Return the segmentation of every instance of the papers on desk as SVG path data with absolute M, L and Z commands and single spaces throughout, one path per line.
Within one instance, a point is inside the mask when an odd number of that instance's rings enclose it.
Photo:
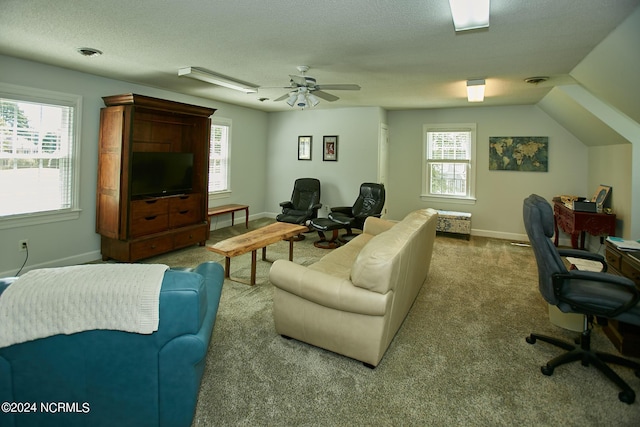
M 640 241 L 621 239 L 623 238 L 608 236 L 607 241 L 611 243 L 618 249 L 625 251 L 640 251 Z

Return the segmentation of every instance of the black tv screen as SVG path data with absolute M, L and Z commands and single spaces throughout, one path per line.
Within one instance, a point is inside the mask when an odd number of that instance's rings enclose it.
M 132 157 L 131 180 L 131 197 L 172 195 L 188 192 L 192 189 L 193 171 L 193 153 L 157 152 L 134 152 Z

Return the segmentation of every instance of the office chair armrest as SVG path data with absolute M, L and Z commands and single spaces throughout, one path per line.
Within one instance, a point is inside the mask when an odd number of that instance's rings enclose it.
M 321 203 L 317 203 L 312 206 L 310 210 L 314 210 L 312 211 L 319 210 L 322 206 L 322 204 Z
M 584 250 L 574 249 L 558 249 L 559 255 L 563 257 L 571 257 L 600 262 L 602 266 L 601 272 L 607 272 L 608 266 L 605 259 L 602 255 L 594 253 L 589 252 Z
M 284 208 L 291 208 L 293 207 L 293 203 L 290 201 L 283 201 L 285 202 L 281 202 L 279 205 Z
M 597 282 L 620 288 L 629 294 L 629 299 L 623 304 L 614 309 L 606 310 L 598 310 L 591 306 L 585 309 L 595 315 L 599 315 L 610 318 L 613 318 L 630 309 L 640 302 L 640 292 L 633 281 L 625 277 L 615 275 L 607 273 L 595 272 L 587 271 L 573 270 L 565 274 L 554 274 L 553 279 L 556 295 L 562 300 L 578 307 L 582 307 L 580 303 L 576 301 L 567 299 L 562 296 L 561 288 L 565 280 L 576 280 Z

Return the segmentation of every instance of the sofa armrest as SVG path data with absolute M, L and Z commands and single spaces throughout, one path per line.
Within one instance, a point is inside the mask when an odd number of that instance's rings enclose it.
M 392 291 L 383 294 L 356 287 L 349 280 L 336 277 L 326 273 L 310 269 L 286 260 L 281 259 L 274 262 L 270 270 L 269 279 L 275 287 L 320 305 L 342 311 L 367 315 L 380 316 L 384 315 L 388 310 L 392 301 Z
M 395 225 L 398 221 L 391 221 L 371 216 L 366 219 L 364 226 L 363 233 L 373 235 L 377 235 L 389 229 Z

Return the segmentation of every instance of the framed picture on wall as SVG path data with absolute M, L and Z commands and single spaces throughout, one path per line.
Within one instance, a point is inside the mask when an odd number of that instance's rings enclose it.
M 298 136 L 298 160 L 311 160 L 312 146 L 312 136 Z
M 323 136 L 323 161 L 337 161 L 338 147 L 338 136 Z

